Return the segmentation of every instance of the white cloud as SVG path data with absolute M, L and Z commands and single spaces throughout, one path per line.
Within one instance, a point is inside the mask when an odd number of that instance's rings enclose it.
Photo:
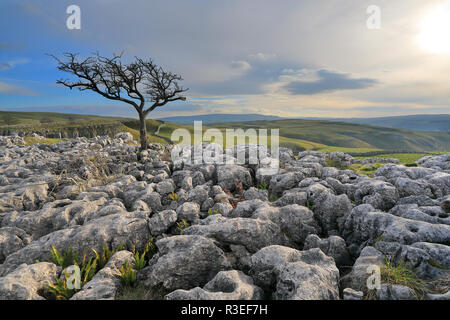
M 19 86 L 9 84 L 4 82 L 0 82 L 0 95 L 3 94 L 9 95 L 30 96 L 36 96 L 39 94 L 38 93 L 32 90 Z
M 246 61 L 232 61 L 231 66 L 234 69 L 240 70 L 241 71 L 245 71 L 251 69 L 251 65 Z

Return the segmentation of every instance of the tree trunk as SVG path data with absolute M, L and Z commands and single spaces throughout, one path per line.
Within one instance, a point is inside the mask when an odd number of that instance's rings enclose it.
M 140 122 L 140 136 L 141 150 L 146 150 L 148 147 L 147 130 L 146 126 L 145 115 L 141 113 L 139 114 Z

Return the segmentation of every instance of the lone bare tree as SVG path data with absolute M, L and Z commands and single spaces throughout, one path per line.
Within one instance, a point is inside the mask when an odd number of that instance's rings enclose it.
M 181 87 L 178 82 L 183 80 L 181 76 L 165 71 L 150 59 L 146 60 L 136 57 L 134 61 L 128 64 L 122 63 L 122 55 L 114 55 L 111 59 L 98 54 L 84 59 L 79 59 L 77 54 L 71 53 L 66 53 L 63 60 L 51 55 L 58 63 L 58 69 L 78 77 L 78 81 L 58 80 L 56 84 L 61 84 L 71 89 L 77 88 L 81 91 L 90 90 L 108 99 L 124 102 L 134 107 L 138 113 L 140 121 L 140 136 L 141 150 L 147 149 L 148 145 L 146 122 L 147 115 L 155 109 L 177 100 L 185 101 L 186 97 L 182 94 L 188 90 Z M 150 106 L 145 107 L 148 101 Z

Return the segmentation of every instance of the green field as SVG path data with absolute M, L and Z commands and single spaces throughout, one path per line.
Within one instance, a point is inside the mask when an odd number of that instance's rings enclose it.
M 0 127 L 8 125 L 5 121 L 8 117 L 13 119 L 11 125 L 15 127 L 30 126 L 30 127 L 44 125 L 59 124 L 57 125 L 69 124 L 76 125 L 109 123 L 123 120 L 126 118 L 116 117 L 109 117 L 90 115 L 69 114 L 59 113 L 33 112 L 22 112 L 0 111 Z
M 398 154 L 392 155 L 390 151 L 397 150 L 412 152 L 450 152 L 450 134 L 443 132 L 433 132 L 417 131 L 339 122 L 312 120 L 293 119 L 289 120 L 277 120 L 246 122 L 235 122 L 215 124 L 208 126 L 203 126 L 203 132 L 212 127 L 217 128 L 224 133 L 227 128 L 235 129 L 240 128 L 246 130 L 251 128 L 256 129 L 267 129 L 270 135 L 270 129 L 280 128 L 280 145 L 291 148 L 296 152 L 307 150 L 313 150 L 325 152 L 333 152 L 338 151 L 350 153 L 364 153 L 374 151 L 386 151 L 386 155 L 382 155 L 377 157 L 392 157 L 399 158 L 402 163 L 412 163 L 425 155 L 419 154 Z M 15 118 L 17 123 L 9 128 L 26 131 L 31 131 L 43 129 L 55 132 L 73 127 L 80 127 L 110 125 L 115 126 L 121 131 L 129 131 L 138 141 L 139 133 L 139 121 L 132 118 L 110 117 L 55 113 L 9 112 L 0 111 L 0 130 L 6 126 L 2 121 L 6 115 Z M 168 122 L 162 126 L 159 135 L 163 137 L 170 138 L 175 129 L 184 128 L 193 133 L 193 125 L 182 125 Z M 163 139 L 152 135 L 163 122 L 149 119 L 146 124 L 150 142 L 168 143 Z M 268 143 L 270 147 L 270 138 Z
M 241 128 L 245 129 L 252 128 L 280 128 L 280 136 L 293 139 L 306 141 L 340 148 L 352 148 L 351 151 L 347 149 L 347 152 L 362 152 L 381 150 L 434 151 L 450 151 L 450 134 L 443 132 L 429 132 L 390 128 L 338 122 L 311 120 L 294 119 L 291 120 L 255 121 L 256 122 L 213 124 L 218 128 Z
M 397 153 L 395 154 L 383 154 L 372 156 L 364 156 L 354 157 L 357 159 L 363 160 L 367 158 L 392 158 L 397 159 L 403 164 L 413 164 L 417 161 L 423 157 L 428 156 L 434 154 L 413 153 Z

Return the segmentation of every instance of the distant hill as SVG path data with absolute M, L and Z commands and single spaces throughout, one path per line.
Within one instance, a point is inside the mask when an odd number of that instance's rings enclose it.
M 446 132 L 437 132 L 419 131 L 376 126 L 323 120 L 285 119 L 281 120 L 245 122 L 239 123 L 235 122 L 229 123 L 214 124 L 214 127 L 221 128 L 241 128 L 245 129 L 252 128 L 280 128 L 280 136 L 294 140 L 304 140 L 329 146 L 333 146 L 347 148 L 370 148 L 397 151 L 399 150 L 412 151 L 450 151 L 450 135 Z
M 0 126 L 6 125 L 5 121 L 6 117 L 12 118 L 15 120 L 10 124 L 17 125 L 31 125 L 50 122 L 66 122 L 71 123 L 81 121 L 108 122 L 128 119 L 121 117 L 112 117 L 93 115 L 88 115 L 74 114 L 64 113 L 42 112 L 27 112 L 5 111 L 0 111 Z
M 280 144 L 293 149 L 297 151 L 307 149 L 326 151 L 365 152 L 378 150 L 397 151 L 419 151 L 423 152 L 438 151 L 450 152 L 450 134 L 446 132 L 409 130 L 356 123 L 350 123 L 353 119 L 338 119 L 340 121 L 299 119 L 284 119 L 273 116 L 247 115 L 215 115 L 193 116 L 189 119 L 189 124 L 168 122 L 161 128 L 159 135 L 170 138 L 173 130 L 182 127 L 193 131 L 192 123 L 193 119 L 216 121 L 219 116 L 221 123 L 204 123 L 204 130 L 213 127 L 221 129 L 230 128 L 268 128 L 280 128 Z M 106 117 L 72 114 L 50 113 L 15 112 L 0 112 L 0 129 L 6 125 L 1 121 L 6 114 L 15 118 L 18 123 L 13 126 L 27 131 L 42 130 L 64 131 L 71 127 L 88 127 L 94 125 L 115 125 L 117 130 L 130 131 L 137 140 L 139 124 L 135 118 Z M 148 119 L 147 128 L 150 134 L 156 131 L 161 124 L 160 121 Z M 166 143 L 157 137 L 151 136 L 151 141 Z M 261 116 L 266 120 L 249 121 Z M 436 118 L 447 119 L 447 115 L 441 115 Z M 424 121 L 432 122 L 431 118 L 425 117 Z M 417 121 L 418 116 L 411 116 Z M 366 120 L 377 119 L 381 121 L 379 117 Z M 234 121 L 225 121 L 230 118 Z M 242 119 L 239 123 L 237 117 Z M 182 117 L 188 123 L 186 117 Z M 355 119 L 359 121 L 364 119 Z
M 399 116 L 387 117 L 365 118 L 332 119 L 328 119 L 326 120 L 340 121 L 354 123 L 364 124 L 396 128 L 405 129 L 428 131 L 437 131 L 450 132 L 450 114 L 441 114 L 439 115 L 417 115 Z
M 204 115 L 180 116 L 161 118 L 156 119 L 171 122 L 183 124 L 193 124 L 193 121 L 201 121 L 205 124 L 208 124 L 224 122 L 245 122 L 249 121 L 270 120 L 278 120 L 283 118 L 275 116 L 271 116 L 255 114 L 206 114 Z
M 283 117 L 252 114 L 204 114 L 206 115 L 184 116 L 169 117 L 158 119 L 165 121 L 183 124 L 192 124 L 194 120 L 201 120 L 204 124 L 208 124 L 228 122 L 242 122 L 268 120 L 297 119 L 312 120 L 321 120 L 337 122 L 343 122 L 363 124 L 413 130 L 430 131 L 435 131 L 450 132 L 450 114 L 430 115 L 417 115 L 399 116 L 385 117 L 363 118 L 335 118 L 313 117 Z

